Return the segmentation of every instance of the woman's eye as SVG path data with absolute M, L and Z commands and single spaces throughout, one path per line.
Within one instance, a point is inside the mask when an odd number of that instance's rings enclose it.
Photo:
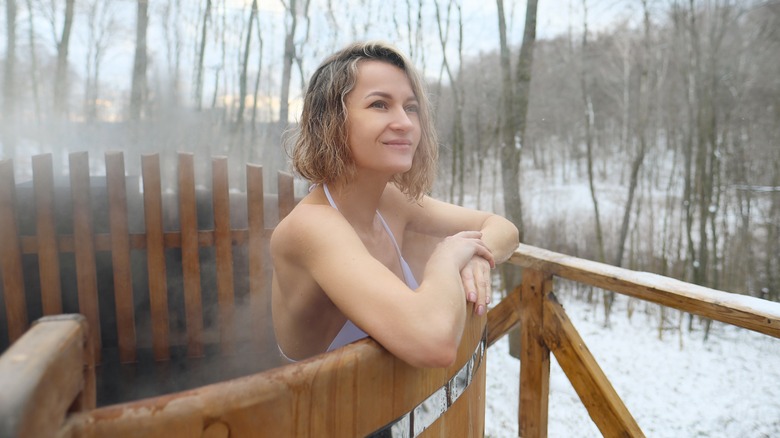
M 387 104 L 385 102 L 381 101 L 375 101 L 377 102 L 373 102 L 370 106 L 372 108 L 386 109 L 387 108 Z
M 419 106 L 417 105 L 409 105 L 405 107 L 405 111 L 411 113 L 415 113 L 419 112 Z

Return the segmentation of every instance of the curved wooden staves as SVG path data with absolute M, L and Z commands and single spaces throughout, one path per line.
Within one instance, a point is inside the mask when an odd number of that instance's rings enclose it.
M 105 407 L 72 415 L 58 434 L 62 437 L 185 437 L 200 436 L 206 432 L 224 436 L 288 436 L 305 437 L 342 436 L 367 436 L 407 414 L 455 377 L 469 363 L 474 364 L 473 379 L 452 405 L 423 432 L 421 436 L 482 436 L 484 428 L 485 365 L 483 360 L 472 361 L 476 352 L 485 353 L 485 317 L 471 316 L 467 325 L 455 363 L 447 369 L 423 369 L 411 367 L 393 356 L 369 338 L 332 352 L 257 374 L 187 391 L 124 404 Z

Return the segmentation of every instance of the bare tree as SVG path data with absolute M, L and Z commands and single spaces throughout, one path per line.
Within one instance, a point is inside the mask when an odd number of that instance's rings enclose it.
M 281 129 L 287 126 L 289 114 L 289 93 L 292 70 L 292 65 L 295 58 L 295 46 L 294 41 L 297 24 L 297 0 L 289 0 L 283 2 L 287 12 L 285 22 L 285 35 L 283 60 L 282 83 L 280 97 L 279 124 Z
M 289 98 L 293 64 L 297 58 L 297 53 L 295 41 L 296 32 L 298 24 L 298 19 L 299 7 L 303 10 L 308 10 L 308 6 L 309 0 L 300 0 L 305 3 L 302 5 L 298 3 L 299 0 L 281 0 L 286 11 L 285 20 L 285 30 L 284 49 L 282 71 L 279 113 L 279 128 L 280 132 L 284 130 L 288 124 L 289 114 Z
M 208 28 L 208 24 L 210 17 L 212 4 L 212 0 L 206 0 L 206 4 L 203 13 L 202 20 L 200 26 L 200 38 L 196 53 L 196 57 L 197 61 L 195 67 L 195 76 L 193 90 L 193 98 L 197 110 L 202 110 L 202 98 L 204 78 L 204 61 Z
M 604 242 L 598 200 L 595 187 L 593 163 L 594 122 L 595 116 L 588 77 L 587 77 L 589 53 L 588 38 L 588 25 L 587 0 L 582 0 L 583 12 L 583 29 L 581 53 L 581 62 L 580 79 L 583 103 L 584 104 L 585 138 L 587 157 L 587 161 L 588 179 L 591 197 L 594 209 L 595 231 L 598 249 L 598 253 L 599 261 L 605 261 Z
M 434 0 L 439 38 L 443 61 L 442 68 L 447 74 L 454 103 L 454 113 L 452 125 L 452 153 L 451 174 L 452 180 L 449 193 L 450 202 L 462 204 L 464 196 L 464 178 L 465 174 L 463 112 L 463 93 L 461 81 L 463 60 L 462 51 L 462 39 L 463 25 L 460 5 L 451 0 L 447 3 L 446 17 L 442 19 L 438 0 Z M 457 76 L 453 71 L 448 59 L 447 51 L 450 17 L 453 6 L 457 8 L 458 16 L 458 58 L 459 70 Z M 457 200 L 454 194 L 457 186 Z
M 506 216 L 519 228 L 521 242 L 524 238 L 523 209 L 519 183 L 521 175 L 520 168 L 522 147 L 526 146 L 526 138 L 527 118 L 530 96 L 534 46 L 536 39 L 536 21 L 538 0 L 529 0 L 527 3 L 523 38 L 517 64 L 514 93 L 508 95 L 514 97 L 512 104 L 515 110 L 510 113 L 516 121 L 515 129 L 506 134 L 502 146 L 502 178 L 505 212 Z
M 137 5 L 136 38 L 135 53 L 132 74 L 132 84 L 131 88 L 129 116 L 131 120 L 140 120 L 147 95 L 147 47 L 148 9 L 148 0 L 138 0 Z
M 85 56 L 86 74 L 86 81 L 84 95 L 84 111 L 86 119 L 91 121 L 97 119 L 97 102 L 100 96 L 100 69 L 112 37 L 118 26 L 114 9 L 113 2 L 105 0 L 90 0 L 87 6 L 87 51 Z
M 262 32 L 261 32 L 259 16 L 255 15 L 255 24 L 257 28 L 258 47 L 258 59 L 257 72 L 255 77 L 252 111 L 251 121 L 253 132 L 254 132 L 256 125 L 258 102 L 258 97 L 260 85 L 260 81 L 263 64 L 263 58 L 264 42 Z
M 166 44 L 168 74 L 172 101 L 176 105 L 180 103 L 180 91 L 181 51 L 183 46 L 180 25 L 182 18 L 182 10 L 180 0 L 168 0 L 162 7 L 162 22 Z
M 502 140 L 500 144 L 503 198 L 506 217 L 519 228 L 520 241 L 524 241 L 523 211 L 519 185 L 520 173 L 521 147 L 524 143 L 526 131 L 526 118 L 528 110 L 534 45 L 536 38 L 536 15 L 538 0 L 529 0 L 527 5 L 524 34 L 519 56 L 516 74 L 516 83 L 512 84 L 510 53 L 506 35 L 506 25 L 503 0 L 497 0 L 500 47 L 500 63 L 502 75 L 502 101 L 503 115 L 501 131 Z M 502 272 L 506 289 L 518 285 L 517 270 L 505 269 Z M 520 353 L 517 342 L 510 342 L 510 354 L 518 358 Z M 519 337 L 519 331 L 512 332 L 513 339 Z
M 55 76 L 54 95 L 54 105 L 55 113 L 59 116 L 65 115 L 67 111 L 67 98 L 69 89 L 68 68 L 68 57 L 70 42 L 71 31 L 73 23 L 74 13 L 74 0 L 66 0 L 64 20 L 60 38 L 55 40 L 57 47 L 57 67 Z M 50 21 L 54 30 L 56 25 L 55 16 L 55 5 L 52 3 L 52 15 Z
M 243 61 L 241 67 L 241 71 L 239 89 L 239 106 L 236 118 L 236 123 L 239 125 L 243 123 L 244 109 L 245 109 L 247 92 L 247 74 L 249 59 L 249 55 L 251 47 L 252 31 L 258 8 L 257 4 L 257 0 L 253 0 L 251 7 L 250 15 L 248 20 L 247 31 L 243 56 Z
M 3 85 L 3 134 L 4 156 L 14 159 L 16 151 L 15 125 L 16 121 L 15 111 L 16 99 L 16 79 L 15 75 L 16 71 L 16 19 L 17 9 L 15 0 L 6 0 L 6 57 L 4 66 Z
M 28 11 L 28 41 L 30 52 L 30 73 L 31 85 L 33 96 L 33 102 L 36 121 L 39 125 L 42 121 L 42 111 L 40 99 L 40 91 L 38 58 L 36 48 L 37 44 L 36 40 L 35 21 L 34 19 L 35 15 L 32 0 L 26 0 L 26 4 Z

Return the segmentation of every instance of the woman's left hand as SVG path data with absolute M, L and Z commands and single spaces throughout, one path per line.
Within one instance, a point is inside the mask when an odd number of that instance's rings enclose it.
M 483 257 L 475 255 L 460 272 L 463 286 L 466 296 L 467 302 L 474 303 L 474 313 L 481 316 L 486 312 L 492 291 L 491 272 L 491 263 Z

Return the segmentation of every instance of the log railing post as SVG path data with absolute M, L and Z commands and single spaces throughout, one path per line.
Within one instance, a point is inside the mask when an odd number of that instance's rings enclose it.
M 550 351 L 543 340 L 544 298 L 552 289 L 552 274 L 525 268 L 521 288 L 520 313 L 521 328 L 520 385 L 518 424 L 519 436 L 524 437 L 547 437 L 550 364 Z

